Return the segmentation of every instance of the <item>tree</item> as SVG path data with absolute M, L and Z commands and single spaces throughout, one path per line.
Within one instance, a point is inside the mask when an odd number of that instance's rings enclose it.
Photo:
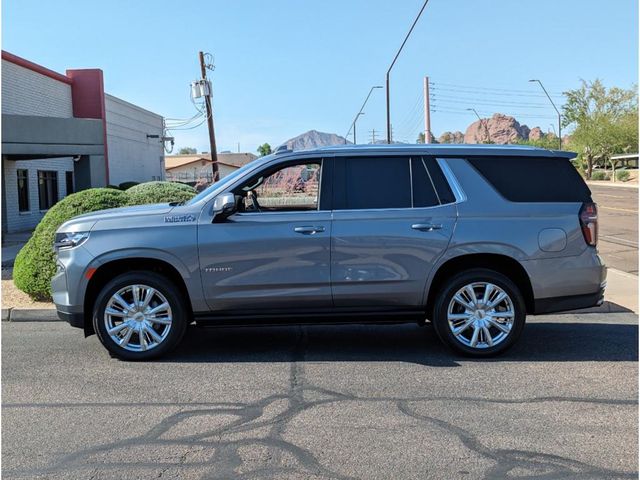
M 420 132 L 416 141 L 416 143 L 420 144 L 424 144 L 425 142 L 425 134 L 424 132 Z M 431 143 L 433 144 L 438 143 L 437 139 L 435 138 L 433 134 L 431 134 Z
M 258 152 L 260 156 L 264 156 L 268 155 L 272 153 L 272 150 L 270 144 L 266 143 L 262 144 L 264 145 L 260 145 L 257 149 L 257 153 Z
M 178 154 L 183 155 L 191 154 L 195 154 L 197 153 L 197 149 L 192 147 L 183 147 L 179 149 Z
M 538 139 L 532 140 L 526 139 L 520 139 L 513 142 L 514 144 L 523 145 L 527 145 L 535 147 L 540 148 L 551 150 L 556 150 L 558 147 L 558 137 L 552 133 L 548 133 Z
M 583 80 L 580 88 L 564 92 L 567 99 L 566 103 L 563 107 L 563 126 L 575 126 L 569 142 L 569 147 L 579 153 L 578 161 L 588 179 L 591 177 L 594 165 L 605 164 L 610 161 L 611 155 L 638 148 L 638 97 L 635 85 L 629 90 L 616 87 L 607 89 L 599 79 L 589 83 Z

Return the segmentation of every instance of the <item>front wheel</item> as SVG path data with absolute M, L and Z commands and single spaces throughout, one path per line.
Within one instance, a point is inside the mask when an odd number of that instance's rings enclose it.
M 163 355 L 175 347 L 183 337 L 187 324 L 187 310 L 182 296 L 178 288 L 167 278 L 154 272 L 140 271 L 121 274 L 112 280 L 103 287 L 96 301 L 93 316 L 94 328 L 100 341 L 114 356 L 126 360 L 146 360 Z
M 435 306 L 433 324 L 440 339 L 455 350 L 465 355 L 477 357 L 486 357 L 502 353 L 513 345 L 521 334 L 525 322 L 526 312 L 523 296 L 515 283 L 501 273 L 486 269 L 474 269 L 459 273 L 446 281 L 438 295 Z

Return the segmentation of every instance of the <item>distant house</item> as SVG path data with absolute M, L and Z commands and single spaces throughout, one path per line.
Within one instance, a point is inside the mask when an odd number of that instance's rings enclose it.
M 170 181 L 177 181 L 185 183 L 195 183 L 200 179 L 204 179 L 210 182 L 212 177 L 212 166 L 211 155 L 207 153 L 199 154 L 173 155 L 165 156 L 165 163 L 166 179 Z M 221 179 L 222 178 L 258 157 L 250 153 L 218 153 L 218 166 Z
M 74 69 L 59 73 L 3 50 L 2 55 L 2 232 L 13 232 L 31 229 L 36 226 L 50 207 L 70 193 L 84 189 L 131 181 L 143 182 L 153 180 L 162 180 L 164 176 L 163 117 L 140 107 L 105 93 L 102 69 Z

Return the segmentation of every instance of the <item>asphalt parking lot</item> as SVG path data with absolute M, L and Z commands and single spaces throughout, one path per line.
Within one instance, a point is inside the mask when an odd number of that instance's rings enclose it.
M 565 315 L 530 318 L 519 344 L 499 359 L 480 361 L 456 357 L 439 344 L 431 327 L 403 326 L 351 326 L 191 329 L 179 349 L 161 362 L 127 363 L 110 358 L 94 336 L 84 340 L 82 332 L 61 323 L 2 323 L 2 468 L 3 478 L 90 479 L 265 479 L 423 479 L 528 478 L 551 479 L 612 479 L 637 477 L 638 411 L 637 317 L 632 313 Z
M 607 265 L 612 268 L 638 275 L 638 189 L 597 185 L 589 185 L 594 201 L 598 202 L 599 214 L 599 224 L 600 232 L 598 248 Z

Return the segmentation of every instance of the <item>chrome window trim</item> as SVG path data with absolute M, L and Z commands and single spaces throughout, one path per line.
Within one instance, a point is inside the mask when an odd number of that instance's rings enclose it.
M 411 201 L 411 208 L 414 208 L 414 198 L 413 179 L 412 162 L 412 158 L 410 155 L 408 158 L 409 173 L 409 177 Z
M 432 177 L 427 166 L 425 162 L 424 157 L 420 157 L 421 162 L 427 174 L 439 205 L 442 205 L 443 203 L 438 193 L 434 183 L 432 179 Z
M 447 162 L 446 159 L 440 158 L 435 158 L 442 171 L 453 192 L 456 202 L 454 203 L 460 203 L 466 201 L 467 197 Z

